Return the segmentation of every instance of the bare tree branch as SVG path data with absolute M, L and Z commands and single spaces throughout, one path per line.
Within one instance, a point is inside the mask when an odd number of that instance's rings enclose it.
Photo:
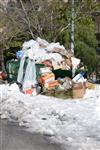
M 22 0 L 20 0 L 21 5 L 26 17 L 29 29 L 29 30 L 31 34 L 32 38 L 34 38 L 34 35 L 32 31 L 31 26 L 30 20 L 26 11 L 23 3 Z

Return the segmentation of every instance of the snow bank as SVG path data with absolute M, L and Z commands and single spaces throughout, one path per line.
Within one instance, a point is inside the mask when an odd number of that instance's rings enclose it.
M 12 86 L 6 85 L 0 85 L 0 105 L 1 111 L 0 109 L 1 118 L 6 118 L 10 120 L 18 122 L 20 126 L 24 126 L 31 132 L 37 132 L 46 135 L 51 136 L 49 137 L 53 140 L 64 142 L 63 143 L 68 146 L 69 144 L 72 149 L 73 150 L 78 150 L 78 149 L 81 144 L 81 148 L 90 150 L 95 150 L 99 147 L 100 149 L 100 137 L 99 132 L 100 134 L 100 85 L 97 85 L 95 90 L 88 90 L 85 95 L 83 99 L 78 100 L 78 99 L 74 100 L 70 99 L 66 100 L 59 99 L 52 97 L 48 97 L 40 95 L 36 96 L 31 96 L 25 95 L 19 91 L 19 87 L 15 84 L 10 85 Z

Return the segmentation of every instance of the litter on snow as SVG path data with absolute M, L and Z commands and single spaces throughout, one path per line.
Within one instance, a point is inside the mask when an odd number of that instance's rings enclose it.
M 17 52 L 16 51 L 16 55 L 17 59 L 8 61 L 6 66 L 8 74 L 8 77 L 9 81 L 13 82 L 17 82 L 20 87 L 21 91 L 25 93 L 26 94 L 33 95 L 43 93 L 41 94 L 51 93 L 55 93 L 55 95 L 59 95 L 56 93 L 65 93 L 65 95 L 70 92 L 70 97 L 73 98 L 81 98 L 83 97 L 85 93 L 87 88 L 94 88 L 96 84 L 90 83 L 88 83 L 87 78 L 87 71 L 84 67 L 84 65 L 82 69 L 81 66 L 81 60 L 75 57 L 71 50 L 67 50 L 62 44 L 61 46 L 59 42 L 55 43 L 50 43 L 47 41 L 38 37 L 36 40 L 31 40 L 23 43 L 22 48 L 23 49 Z

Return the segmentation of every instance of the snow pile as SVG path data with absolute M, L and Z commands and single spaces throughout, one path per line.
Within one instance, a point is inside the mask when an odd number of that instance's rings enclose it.
M 96 92 L 98 99 L 98 101 L 96 101 L 96 109 L 95 107 L 96 111 L 96 112 L 98 116 L 100 121 L 100 87 L 100 86 L 95 87 L 97 88 Z M 97 92 L 98 90 L 99 92 Z
M 53 140 L 59 141 L 64 143 L 64 145 L 70 145 L 70 147 L 74 150 L 79 149 L 81 144 L 81 148 L 85 150 L 95 150 L 100 149 L 100 96 L 100 85 L 97 85 L 95 90 L 89 90 L 87 95 L 82 99 L 78 100 L 78 99 L 74 100 L 70 99 L 66 100 L 59 100 L 56 98 L 52 97 L 48 97 L 40 95 L 36 96 L 31 96 L 25 95 L 19 91 L 19 90 L 16 84 L 12 84 L 11 86 L 7 85 L 0 85 L 0 105 L 1 111 L 0 109 L 1 118 L 7 118 L 10 120 L 18 122 L 20 126 L 25 126 L 31 132 L 35 132 L 47 135 Z

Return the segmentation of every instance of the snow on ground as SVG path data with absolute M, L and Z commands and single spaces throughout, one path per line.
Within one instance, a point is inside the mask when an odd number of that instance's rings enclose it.
M 19 89 L 16 84 L 12 84 L 11 86 L 7 85 L 0 85 L 0 105 L 1 111 L 0 109 L 1 118 L 6 118 L 12 121 L 18 122 L 18 125 L 27 127 L 27 131 L 34 132 L 43 134 L 47 136 L 53 141 L 60 142 L 64 145 L 66 150 L 100 150 L 100 85 L 96 86 L 95 90 L 87 90 L 85 95 L 83 99 L 78 99 L 74 100 L 70 99 L 66 100 L 58 99 L 53 97 L 49 97 L 40 95 L 36 96 L 31 96 L 25 95 L 19 91 Z

